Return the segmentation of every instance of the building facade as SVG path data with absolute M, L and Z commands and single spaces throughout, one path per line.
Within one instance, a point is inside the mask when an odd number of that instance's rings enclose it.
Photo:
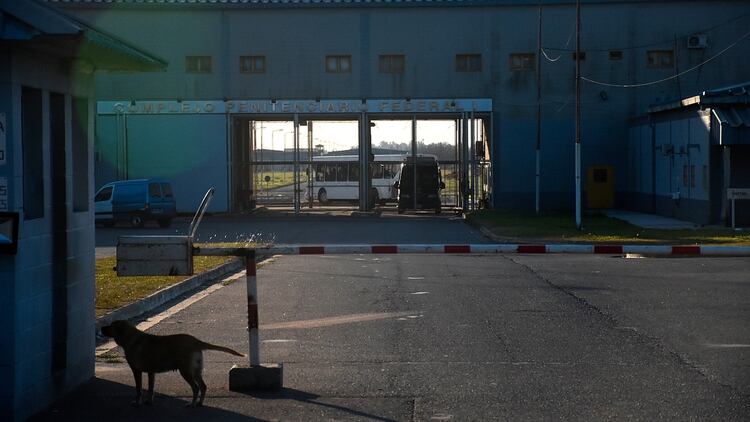
M 97 162 L 117 168 L 107 174 L 99 173 L 98 185 L 112 179 L 125 165 L 130 177 L 171 176 L 181 180 L 176 189 L 203 191 L 211 184 L 217 187 L 216 211 L 231 211 L 234 192 L 232 119 L 225 114 L 200 115 L 196 111 L 172 113 L 167 108 L 144 110 L 147 101 L 165 101 L 183 104 L 195 101 L 241 102 L 391 100 L 474 99 L 488 100 L 492 107 L 481 120 L 491 151 L 488 187 L 492 207 L 535 208 L 537 108 L 540 104 L 539 182 L 542 209 L 573 209 L 574 199 L 575 76 L 576 10 L 573 0 L 541 1 L 541 50 L 537 46 L 540 12 L 538 0 L 327 1 L 141 1 L 48 0 L 81 18 L 153 51 L 171 63 L 165 72 L 153 74 L 108 73 L 96 76 L 97 100 L 134 105 L 128 136 L 134 147 L 125 152 L 130 164 L 109 157 Z M 584 185 L 584 206 L 624 206 L 628 197 L 628 131 L 630 119 L 646 114 L 650 106 L 696 95 L 706 90 L 744 82 L 750 72 L 748 33 L 750 5 L 745 1 L 651 1 L 583 0 L 581 10 L 581 128 L 582 174 L 597 167 L 610 169 L 612 201 L 589 200 Z M 117 150 L 121 122 L 100 112 L 97 127 L 98 151 Z M 157 154 L 180 150 L 175 163 L 162 163 L 182 169 L 159 170 L 160 163 L 148 163 Z M 189 185 L 191 163 L 206 176 L 207 182 Z M 413 115 L 399 108 L 390 117 L 407 118 Z M 198 199 L 202 192 L 184 193 Z M 236 114 L 253 115 L 249 108 Z

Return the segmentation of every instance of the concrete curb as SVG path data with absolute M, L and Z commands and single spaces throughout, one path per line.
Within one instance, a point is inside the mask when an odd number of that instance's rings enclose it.
M 188 292 L 196 289 L 202 285 L 207 284 L 223 277 L 228 274 L 243 270 L 245 267 L 243 259 L 237 258 L 202 273 L 190 277 L 182 281 L 162 289 L 144 298 L 114 310 L 96 319 L 95 325 L 97 332 L 104 326 L 109 325 L 112 321 L 132 319 L 153 310 L 166 303 Z

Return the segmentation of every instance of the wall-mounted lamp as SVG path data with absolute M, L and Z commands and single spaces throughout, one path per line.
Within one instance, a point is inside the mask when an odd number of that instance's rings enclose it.
M 15 212 L 12 213 L 8 212 L 0 212 L 0 254 L 5 254 L 14 255 L 17 253 L 18 237 L 19 214 Z

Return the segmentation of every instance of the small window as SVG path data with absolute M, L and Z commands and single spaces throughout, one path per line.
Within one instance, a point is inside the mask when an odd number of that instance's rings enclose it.
M 533 53 L 514 53 L 510 55 L 510 70 L 515 71 L 521 71 L 534 70 L 536 61 L 536 55 Z
M 482 68 L 482 63 L 481 54 L 457 54 L 455 60 L 456 72 L 481 72 Z
M 382 164 L 376 164 L 373 167 L 372 179 L 382 179 L 383 177 L 384 169 L 384 165 Z
M 609 51 L 609 60 L 622 60 L 623 54 L 623 52 L 618 50 L 611 50 L 613 51 Z
M 240 56 L 240 73 L 266 73 L 266 57 L 259 55 L 255 55 L 253 56 Z
M 672 50 L 658 50 L 656 51 L 647 51 L 647 67 L 655 69 L 669 69 L 673 68 L 674 64 L 674 54 Z
M 330 164 L 325 166 L 325 181 L 328 182 L 335 182 L 336 180 L 336 167 Z
M 351 73 L 351 55 L 327 55 L 325 61 L 326 73 Z
M 405 55 L 379 55 L 379 73 L 397 73 L 399 74 L 404 73 L 405 63 Z
M 163 183 L 161 184 L 162 192 L 163 196 L 167 198 L 172 198 L 173 194 L 171 186 L 169 183 Z
M 212 73 L 212 60 L 211 56 L 186 56 L 185 63 L 185 68 L 187 73 Z
M 107 201 L 111 199 L 113 189 L 112 187 L 108 187 L 103 189 L 95 196 L 94 202 L 98 202 Z
M 586 60 L 586 52 L 580 52 L 580 57 L 582 61 L 585 60 Z M 576 52 L 573 52 L 572 54 L 572 58 L 575 62 L 576 58 Z
M 149 186 L 149 196 L 152 197 L 161 198 L 161 189 L 159 184 L 157 183 L 150 183 Z
M 325 164 L 319 164 L 316 166 L 315 173 L 315 180 L 321 182 L 325 180 L 326 171 L 326 167 Z

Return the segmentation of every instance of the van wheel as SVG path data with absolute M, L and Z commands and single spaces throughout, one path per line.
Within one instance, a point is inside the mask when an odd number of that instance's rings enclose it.
M 318 201 L 321 203 L 326 203 L 328 202 L 327 193 L 325 189 L 320 189 L 318 193 Z
M 158 222 L 159 227 L 165 228 L 170 226 L 172 222 L 172 220 L 167 218 L 168 219 L 160 219 L 156 222 Z
M 145 222 L 142 216 L 138 215 L 139 214 L 135 214 L 130 216 L 130 223 L 132 227 L 136 228 L 140 228 L 144 226 Z

